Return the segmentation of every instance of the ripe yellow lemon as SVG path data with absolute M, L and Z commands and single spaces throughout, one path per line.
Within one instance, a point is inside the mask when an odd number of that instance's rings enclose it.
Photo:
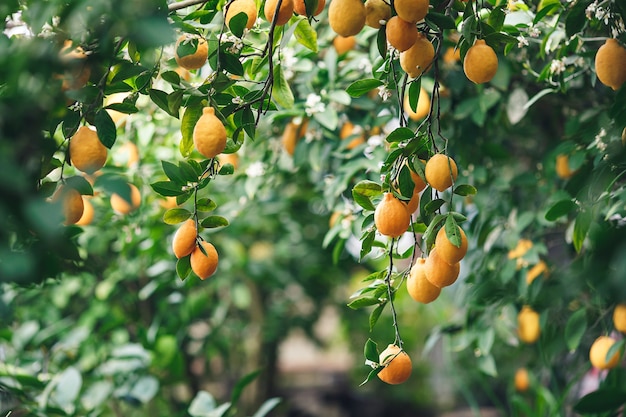
M 416 262 L 411 269 L 406 283 L 408 292 L 412 299 L 418 302 L 427 304 L 437 299 L 442 289 L 434 285 L 427 279 L 425 269 L 426 259 L 422 258 L 418 258 Z
M 304 16 L 307 16 L 306 9 L 306 5 L 304 0 L 294 0 L 294 10 L 296 14 Z M 323 10 L 325 6 L 326 2 L 325 0 L 318 0 L 317 6 L 312 15 L 315 16 L 319 15 Z
M 366 18 L 365 24 L 370 27 L 377 29 L 381 28 L 381 21 L 387 22 L 391 17 L 391 8 L 389 4 L 383 0 L 368 0 L 365 2 Z
M 618 304 L 615 308 L 613 314 L 613 322 L 615 330 L 626 334 L 626 304 Z
M 77 225 L 84 226 L 91 224 L 93 220 L 95 212 L 93 206 L 90 201 L 90 199 L 85 196 L 82 196 L 83 202 L 83 212 L 80 218 L 76 223 Z
M 227 138 L 227 133 L 225 128 L 221 121 L 215 114 L 214 108 L 210 107 L 204 107 L 202 115 L 197 122 L 193 131 L 193 142 L 198 152 L 208 159 L 213 158 L 225 150 Z
M 217 269 L 219 259 L 218 254 L 215 248 L 211 243 L 202 240 L 201 244 L 207 254 L 205 255 L 197 245 L 191 253 L 190 262 L 192 271 L 201 279 L 203 280 L 213 275 Z
M 306 120 L 301 123 L 297 123 L 292 120 L 286 126 L 281 139 L 283 147 L 289 155 L 293 156 L 297 143 L 304 135 L 306 131 L 308 124 L 308 120 Z
M 172 249 L 175 256 L 179 259 L 190 254 L 195 249 L 196 245 L 197 231 L 195 219 L 188 219 L 180 226 L 174 235 L 172 242 Z
M 397 16 L 393 16 L 386 24 L 386 35 L 388 43 L 401 52 L 406 51 L 414 45 L 418 37 L 418 31 L 416 25 L 413 23 L 407 22 Z
M 384 382 L 390 384 L 400 384 L 406 381 L 410 376 L 412 372 L 412 363 L 410 358 L 406 352 L 402 350 L 396 345 L 391 344 L 379 354 L 379 363 L 385 367 L 378 373 L 378 377 Z
M 431 66 L 435 56 L 435 51 L 433 46 L 426 36 L 418 32 L 417 38 L 412 46 L 400 54 L 400 64 L 403 70 L 410 76 L 414 78 L 418 77 L 428 70 Z
M 342 127 L 339 135 L 341 140 L 350 140 L 345 148 L 349 150 L 353 149 L 361 144 L 365 143 L 365 132 L 360 126 L 356 126 L 348 120 Z
M 460 247 L 457 247 L 450 242 L 448 238 L 444 227 L 442 227 L 436 235 L 435 244 L 438 256 L 447 263 L 452 264 L 459 262 L 463 259 L 467 252 L 468 247 L 468 243 L 466 235 L 462 228 L 458 227 L 461 238 L 461 243 Z
M 356 45 L 356 37 L 354 36 L 344 37 L 338 34 L 333 40 L 333 45 L 339 56 L 349 51 L 354 49 Z
M 66 40 L 63 46 L 59 52 L 59 58 L 68 68 L 63 75 L 58 76 L 62 81 L 62 89 L 63 91 L 80 89 L 87 83 L 91 75 L 91 68 L 86 62 L 87 55 L 82 47 L 78 46 L 74 47 L 72 40 Z
M 378 204 L 375 210 L 374 216 L 374 220 L 377 230 L 382 234 L 393 238 L 401 236 L 407 229 L 410 223 L 410 215 L 404 203 L 388 192 L 384 194 L 383 198 Z
M 536 278 L 542 274 L 547 275 L 548 273 L 548 268 L 546 263 L 542 260 L 540 260 L 537 264 L 527 271 L 526 277 L 526 281 L 529 286 Z
M 520 239 L 516 245 L 516 247 L 508 252 L 508 259 L 515 259 L 523 257 L 533 246 L 532 240 L 526 239 Z
M 529 374 L 526 368 L 518 368 L 515 374 L 514 379 L 514 384 L 516 391 L 521 392 L 526 392 L 530 385 Z
M 430 252 L 426 260 L 425 267 L 426 278 L 435 286 L 441 288 L 452 285 L 458 278 L 460 271 L 460 263 L 449 264 L 439 256 L 437 247 L 435 246 Z
M 426 90 L 422 87 L 420 90 L 416 112 L 415 110 L 414 112 L 410 106 L 409 99 L 409 95 L 405 96 L 404 107 L 407 114 L 410 119 L 416 121 L 420 121 L 425 118 L 429 114 L 431 105 L 431 100 Z
M 406 207 L 408 214 L 412 214 L 416 211 L 419 206 L 420 198 L 420 192 L 414 189 L 413 195 L 412 196 L 408 202 L 406 202 Z
M 603 370 L 611 369 L 618 365 L 620 358 L 619 352 L 616 352 L 607 362 L 606 358 L 607 354 L 612 346 L 616 343 L 616 340 L 608 336 L 599 336 L 593 343 L 590 349 L 589 358 L 592 365 L 597 368 Z
M 239 156 L 235 153 L 232 153 L 228 154 L 224 154 L 220 155 L 219 160 L 222 165 L 229 164 L 233 165 L 234 169 L 237 169 L 239 162 Z
M 556 158 L 556 172 L 558 177 L 562 179 L 566 180 L 572 177 L 577 171 L 570 169 L 569 164 L 569 159 L 567 155 L 563 154 L 559 154 Z
M 458 172 L 457 165 L 453 159 L 443 154 L 435 154 L 427 161 L 425 169 L 425 176 L 428 183 L 435 189 L 442 192 L 452 186 L 453 182 L 457 180 Z
M 424 19 L 429 9 L 429 0 L 395 0 L 393 4 L 395 9 L 398 16 L 404 20 L 411 23 L 416 23 Z
M 72 225 L 79 221 L 83 214 L 84 210 L 84 203 L 81 194 L 75 189 L 69 186 L 61 185 L 57 190 L 52 198 L 53 203 L 54 202 L 60 201 L 65 225 Z
M 465 56 L 463 67 L 465 73 L 468 79 L 477 84 L 485 83 L 494 78 L 498 68 L 498 59 L 494 50 L 482 39 L 477 39 L 472 47 L 469 48 Z
M 445 52 L 442 58 L 444 63 L 445 64 L 449 66 L 453 65 L 457 62 L 460 61 L 460 49 L 452 47 L 448 47 Z
M 137 166 L 139 162 L 139 151 L 137 145 L 132 142 L 126 142 L 118 147 L 115 152 L 114 156 L 119 157 L 119 161 L 124 163 L 127 167 L 132 168 Z
M 519 338 L 522 342 L 530 344 L 535 343 L 539 339 L 541 331 L 540 330 L 540 315 L 529 306 L 526 305 L 522 308 L 517 317 L 518 323 L 517 333 Z
M 626 80 L 626 50 L 616 39 L 610 38 L 598 50 L 595 57 L 595 69 L 598 79 L 605 85 L 610 87 L 614 90 L 618 90 Z
M 294 0 L 283 0 L 281 4 L 280 8 L 276 17 L 276 25 L 281 26 L 287 23 L 293 14 L 294 10 Z M 264 7 L 264 13 L 266 18 L 268 22 L 272 22 L 276 13 L 276 9 L 278 2 L 277 0 L 267 0 Z
M 365 4 L 360 0 L 332 0 L 329 5 L 328 14 L 329 24 L 332 30 L 337 34 L 346 37 L 353 36 L 359 33 L 365 25 L 366 15 Z
M 256 21 L 257 17 L 258 17 L 257 12 L 256 4 L 254 0 L 234 0 L 229 6 L 226 12 L 225 16 L 225 20 L 226 24 L 230 27 L 230 22 L 232 18 L 240 13 L 245 13 L 247 17 L 246 26 L 247 29 L 251 29 Z
M 77 169 L 86 173 L 91 174 L 103 167 L 107 158 L 107 148 L 101 142 L 95 130 L 85 126 L 81 126 L 70 140 L 69 146 L 70 158 L 72 165 Z
M 110 202 L 112 209 L 116 212 L 120 214 L 127 214 L 135 210 L 140 207 L 141 201 L 141 195 L 139 189 L 133 184 L 129 183 L 131 200 L 128 201 L 117 193 L 112 194 L 110 198 Z
M 201 68 L 206 63 L 208 56 L 208 43 L 203 37 L 185 34 L 179 37 L 175 45 L 175 59 L 178 65 L 183 68 L 189 70 L 193 70 Z M 190 43 L 196 46 L 195 52 L 188 54 L 184 54 L 184 52 L 178 49 L 183 45 L 190 44 Z

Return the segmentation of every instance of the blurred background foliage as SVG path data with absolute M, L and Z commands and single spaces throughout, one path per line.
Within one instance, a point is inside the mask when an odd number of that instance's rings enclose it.
M 13 415 L 166 416 L 253 415 L 432 415 L 459 405 L 496 407 L 502 415 L 570 415 L 577 400 L 600 385 L 588 362 L 588 348 L 597 336 L 610 332 L 613 305 L 626 300 L 623 228 L 626 196 L 623 185 L 626 88 L 614 92 L 598 83 L 592 70 L 594 53 L 612 29 L 588 12 L 592 1 L 556 2 L 549 14 L 539 2 L 484 2 L 483 18 L 492 23 L 505 18 L 502 30 L 520 41 L 498 50 L 500 68 L 490 85 L 469 84 L 457 58 L 440 59 L 439 126 L 460 169 L 460 183 L 474 184 L 479 193 L 457 201 L 456 210 L 466 215 L 470 250 L 462 265 L 461 279 L 433 304 L 418 305 L 400 290 L 395 302 L 406 348 L 414 359 L 414 377 L 401 387 L 387 387 L 377 380 L 357 389 L 367 373 L 362 364 L 362 347 L 368 337 L 382 344 L 394 338 L 388 310 L 370 333 L 367 310 L 352 310 L 345 306 L 365 276 L 386 266 L 379 248 L 359 263 L 363 216 L 351 197 L 351 187 L 362 178 L 380 182 L 380 164 L 389 155 L 384 138 L 399 125 L 400 99 L 375 92 L 353 98 L 344 91 L 354 80 L 384 77 L 374 29 L 361 32 L 355 48 L 338 54 L 324 12 L 312 26 L 317 32 L 317 52 L 286 36 L 279 50 L 281 69 L 293 95 L 293 106 L 281 106 L 261 118 L 253 139 L 248 131 L 228 144 L 236 154 L 219 156 L 222 164 L 233 164 L 234 174 L 218 176 L 204 192 L 217 204 L 216 214 L 229 219 L 230 225 L 201 232 L 221 253 L 218 274 L 206 282 L 178 278 L 170 246 L 175 227 L 163 222 L 163 214 L 173 203 L 154 192 L 150 185 L 166 179 L 161 161 L 179 163 L 185 152 L 180 118 L 200 101 L 162 101 L 150 89 L 199 96 L 210 71 L 205 67 L 186 81 L 162 74 L 176 69 L 171 50 L 178 30 L 219 29 L 223 2 L 210 2 L 168 14 L 166 2 L 3 1 L 0 16 L 7 26 L 0 43 L 0 413 Z M 115 116 L 117 140 L 93 185 L 94 220 L 87 226 L 60 227 L 45 198 L 51 196 L 63 158 L 64 135 L 71 130 L 77 101 L 90 124 L 113 93 L 128 93 L 129 116 Z M 91 74 L 87 88 L 65 93 L 55 76 L 66 69 L 57 52 L 67 37 L 86 47 Z M 516 312 L 528 303 L 541 314 L 542 338 L 534 345 L 521 345 L 516 336 Z M 138 186 L 142 197 L 140 207 L 126 216 L 111 210 L 110 194 L 124 192 L 127 181 Z M 597 405 L 624 393 L 626 376 L 622 367 L 609 372 Z M 516 393 L 513 373 L 523 365 L 531 374 L 531 389 Z M 283 135 L 290 122 L 307 123 L 301 138 L 288 145 Z M 233 98 L 254 88 L 242 82 L 240 91 L 224 87 L 219 104 L 228 107 Z M 245 76 L 260 82 L 268 73 L 244 59 Z M 617 22 L 626 10 L 618 0 L 594 5 L 611 9 Z M 529 285 L 526 274 L 542 260 L 548 267 Z M 523 238 L 533 246 L 521 256 L 509 256 Z M 435 84 L 432 72 L 420 80 L 430 94 Z M 454 47 L 459 33 L 452 31 L 441 48 Z M 262 44 L 264 28 L 248 35 L 253 43 Z M 138 148 L 139 162 L 129 161 L 129 143 Z M 64 166 L 64 175 L 82 177 L 73 167 Z M 233 116 L 228 127 L 232 135 L 240 118 Z M 417 130 L 422 122 L 408 119 L 408 127 Z M 565 173 L 556 156 L 567 155 Z M 398 269 L 408 268 L 408 260 L 398 260 Z

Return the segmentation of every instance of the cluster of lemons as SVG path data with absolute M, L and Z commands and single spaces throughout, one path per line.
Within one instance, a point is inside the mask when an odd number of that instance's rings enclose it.
M 377 231 L 383 235 L 393 238 L 399 237 L 406 232 L 410 225 L 412 214 L 419 208 L 420 194 L 428 185 L 439 192 L 443 192 L 452 186 L 458 175 L 458 169 L 454 159 L 439 153 L 434 155 L 425 163 L 424 178 L 411 170 L 411 175 L 414 185 L 413 195 L 409 201 L 401 201 L 391 192 L 386 192 L 376 207 L 374 214 L 374 221 Z M 460 241 L 458 246 L 450 242 L 444 226 L 438 231 L 434 243 L 427 256 L 418 258 L 410 270 L 406 283 L 408 293 L 415 301 L 427 304 L 438 298 L 442 288 L 452 285 L 458 278 L 460 270 L 460 262 L 467 253 L 468 241 L 463 228 L 456 226 Z M 410 356 L 396 345 L 392 344 L 380 354 L 380 364 L 385 367 L 377 374 L 380 379 L 390 384 L 398 384 L 406 381 L 411 372 Z

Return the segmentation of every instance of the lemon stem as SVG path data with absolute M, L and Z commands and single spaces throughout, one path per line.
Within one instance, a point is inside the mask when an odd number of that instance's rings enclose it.
M 394 243 L 395 239 L 392 239 L 389 252 L 389 265 L 385 279 L 385 283 L 387 287 L 388 303 L 389 301 L 392 317 L 393 325 L 395 333 L 395 344 L 402 349 L 403 342 L 400 335 L 399 328 L 397 320 L 397 315 L 393 301 L 393 294 L 394 290 L 392 286 L 391 279 L 393 268 L 393 251 Z

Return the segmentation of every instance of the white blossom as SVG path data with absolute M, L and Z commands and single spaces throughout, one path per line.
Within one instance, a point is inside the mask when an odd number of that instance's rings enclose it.
M 232 103 L 238 105 L 243 103 L 244 101 L 242 97 L 236 96 L 237 97 L 233 97 L 231 101 Z
M 517 38 L 518 44 L 518 48 L 521 48 L 529 45 L 529 43 L 527 39 L 524 36 L 520 35 Z
M 593 3 L 592 3 L 586 8 L 585 13 L 587 19 L 590 20 L 592 19 L 595 13 L 597 7 L 597 3 L 595 2 Z
M 541 31 L 538 27 L 534 26 L 530 29 L 529 34 L 529 36 L 535 38 L 539 37 L 541 35 Z
M 385 87 L 386 86 L 383 86 L 379 87 L 378 95 L 382 98 L 383 101 L 387 101 L 392 95 L 392 91 Z
M 566 66 L 563 60 L 558 60 L 556 59 L 551 62 L 550 69 L 550 73 L 556 75 L 557 75 L 565 71 L 566 67 Z
M 321 113 L 325 111 L 325 103 L 322 102 L 322 97 L 314 93 L 310 93 L 307 97 L 305 104 L 305 112 L 309 117 L 316 113 Z
M 259 177 L 264 175 L 265 173 L 265 168 L 263 162 L 258 161 L 250 164 L 247 168 L 245 172 L 248 177 Z

